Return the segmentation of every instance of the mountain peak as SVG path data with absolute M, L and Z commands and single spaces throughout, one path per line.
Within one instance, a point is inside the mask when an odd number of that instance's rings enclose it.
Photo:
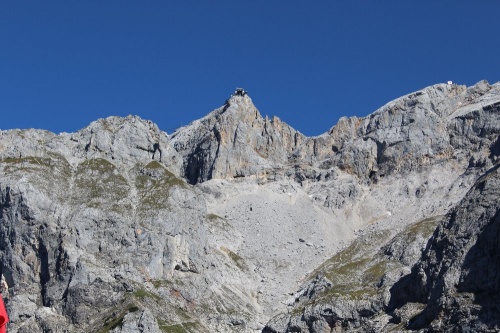
M 362 118 L 341 119 L 329 132 L 317 137 L 306 137 L 277 118 L 263 118 L 244 89 L 238 88 L 222 107 L 176 132 L 172 139 L 174 147 L 184 158 L 185 176 L 193 184 L 215 178 L 227 178 L 266 174 L 277 168 L 284 173 L 293 175 L 297 172 L 288 170 L 290 162 L 301 166 L 303 173 L 315 178 L 325 166 L 337 166 L 362 178 L 371 177 L 375 179 L 396 171 L 408 171 L 416 167 L 450 158 L 452 151 L 468 143 L 450 142 L 450 135 L 456 136 L 451 129 L 463 127 L 460 119 L 454 120 L 461 114 L 466 114 L 483 105 L 494 103 L 496 98 L 490 85 L 484 81 L 470 88 L 455 84 L 439 84 L 428 87 L 391 101 L 370 115 Z M 307 176 L 296 176 L 303 180 Z
M 222 107 L 215 110 L 206 116 L 176 131 L 171 137 L 173 146 L 184 158 L 184 176 L 193 184 L 215 178 L 224 178 L 241 177 L 259 174 L 273 168 L 276 164 L 285 163 L 289 152 L 293 150 L 303 136 L 291 127 L 275 118 L 271 120 L 262 117 L 245 90 L 238 88 Z

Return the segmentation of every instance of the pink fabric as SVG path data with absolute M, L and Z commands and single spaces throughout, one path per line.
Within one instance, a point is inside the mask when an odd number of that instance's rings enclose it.
M 3 301 L 3 296 L 2 298 L 0 294 L 0 333 L 6 333 L 6 329 L 7 323 L 9 320 L 7 312 Z

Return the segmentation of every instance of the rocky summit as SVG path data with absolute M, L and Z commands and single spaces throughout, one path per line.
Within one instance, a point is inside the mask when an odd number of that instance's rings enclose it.
M 315 137 L 305 136 L 276 117 L 263 117 L 243 90 L 239 90 L 219 108 L 168 135 L 153 122 L 134 116 L 99 119 L 77 133 L 54 133 L 36 129 L 0 131 L 0 270 L 6 286 L 2 290 L 10 318 L 8 332 L 123 332 L 265 332 L 269 333 L 302 332 L 495 332 L 500 330 L 499 266 L 500 208 L 500 85 L 482 81 L 470 87 L 453 84 L 438 84 L 396 99 L 363 118 L 343 118 L 326 133 Z

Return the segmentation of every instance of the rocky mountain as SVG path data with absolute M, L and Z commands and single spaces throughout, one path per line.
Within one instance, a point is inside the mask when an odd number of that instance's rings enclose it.
M 432 331 L 452 331 L 459 327 L 465 331 L 497 331 L 499 327 L 499 288 L 500 276 L 498 269 L 500 210 L 500 171 L 498 165 L 489 170 L 477 180 L 473 187 L 456 207 L 449 212 L 433 234 L 419 260 L 412 268 L 411 273 L 398 281 L 391 289 L 391 300 L 389 308 L 394 310 L 395 320 L 406 319 L 408 328 L 413 329 L 427 328 Z M 415 304 L 419 305 L 416 312 Z
M 500 140 L 500 83 L 492 85 L 482 81 L 471 87 L 442 83 L 402 97 L 363 118 L 343 118 L 325 134 L 308 138 L 275 117 L 262 117 L 246 93 L 234 94 L 218 109 L 169 135 L 150 122 L 134 116 L 101 118 L 76 133 L 56 134 L 41 130 L 0 130 L 0 270 L 9 288 L 3 292 L 11 319 L 8 332 L 377 332 L 411 330 L 438 331 L 494 331 L 498 329 L 497 229 Z

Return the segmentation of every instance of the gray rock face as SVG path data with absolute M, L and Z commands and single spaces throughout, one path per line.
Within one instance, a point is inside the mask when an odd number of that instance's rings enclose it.
M 275 168 L 281 169 L 285 165 L 290 154 L 301 144 L 305 137 L 275 117 L 271 120 L 262 117 L 248 95 L 242 96 L 236 95 L 227 100 L 225 105 L 206 116 L 179 130 L 172 135 L 172 143 L 177 152 L 184 158 L 184 176 L 192 184 L 215 178 L 240 177 L 272 173 Z
M 494 220 L 496 170 L 482 179 L 467 198 L 445 220 L 427 246 L 428 239 L 444 215 L 463 198 L 479 176 L 498 163 L 500 152 L 500 84 L 479 83 L 473 87 L 439 84 L 394 100 L 365 118 L 342 118 L 329 132 L 317 137 L 306 137 L 276 118 L 262 117 L 247 94 L 233 95 L 222 107 L 169 136 L 152 123 L 133 116 L 99 119 L 76 133 L 55 134 L 41 130 L 0 131 L 0 270 L 10 288 L 5 298 L 11 318 L 9 332 L 297 332 L 383 331 L 403 329 L 408 318 L 420 313 L 407 327 L 439 330 L 442 325 L 459 325 L 470 317 L 470 330 L 494 329 L 496 312 L 486 292 L 497 291 L 496 271 L 483 269 L 494 258 L 496 227 L 488 227 L 484 219 Z M 478 221 L 462 227 L 461 216 Z M 405 281 L 410 281 L 420 287 L 411 291 Z M 474 202 L 482 208 L 473 213 Z M 451 316 L 442 319 L 441 312 Z
M 468 158 L 473 163 L 491 163 L 489 156 L 492 147 L 497 147 L 499 88 L 498 84 L 491 87 L 485 80 L 468 89 L 464 86 L 439 84 L 408 95 L 391 102 L 365 118 L 342 118 L 329 132 L 318 137 L 307 138 L 276 118 L 270 121 L 260 115 L 248 96 L 232 96 L 223 107 L 214 111 L 206 117 L 178 130 L 173 136 L 173 146 L 184 158 L 184 176 L 193 184 L 214 178 L 241 177 L 252 175 L 272 178 L 276 173 L 293 174 L 297 181 L 319 178 L 334 165 L 361 178 L 371 178 L 375 180 L 393 173 L 410 172 L 426 166 L 454 159 L 461 163 Z
M 500 275 L 498 261 L 499 246 L 498 237 L 500 230 L 500 170 L 498 164 L 480 178 L 459 205 L 449 213 L 434 234 L 420 260 L 412 269 L 412 273 L 399 281 L 392 289 L 392 305 L 401 308 L 409 302 L 426 304 L 424 309 L 409 321 L 408 327 L 412 329 L 425 329 L 429 331 L 453 331 L 458 327 L 465 331 L 496 331 L 500 325 L 499 298 Z
M 461 202 L 444 217 L 426 219 L 410 226 L 384 244 L 384 240 L 389 238 L 377 230 L 375 243 L 367 241 L 374 238 L 366 234 L 361 236 L 345 250 L 340 252 L 317 270 L 328 276 L 327 280 L 318 276 L 297 296 L 295 308 L 292 312 L 275 316 L 262 331 L 267 333 L 286 332 L 353 332 L 405 330 L 441 331 L 452 332 L 459 330 L 479 332 L 495 332 L 500 324 L 498 309 L 499 278 L 497 257 L 500 208 L 499 204 L 500 166 L 496 165 L 480 177 Z M 427 239 L 439 221 L 438 227 L 430 239 Z M 377 255 L 373 255 L 375 248 L 381 248 Z
M 1 132 L 0 197 L 0 242 L 2 269 L 12 297 L 7 300 L 11 318 L 10 331 L 59 331 L 53 327 L 66 327 L 68 332 L 85 332 L 118 329 L 134 331 L 132 310 L 136 309 L 151 314 L 167 327 L 183 322 L 196 324 L 196 317 L 185 313 L 186 300 L 197 296 L 200 302 L 211 293 L 187 293 L 182 296 L 163 299 L 161 295 L 176 291 L 180 295 L 192 287 L 177 285 L 184 275 L 192 277 L 202 274 L 207 267 L 205 218 L 207 209 L 199 192 L 166 168 L 166 164 L 178 174 L 179 170 L 174 162 L 177 156 L 162 133 L 150 122 L 135 117 L 123 118 L 114 117 L 92 123 L 89 127 L 77 133 L 56 135 L 40 130 Z M 151 146 L 159 142 L 163 155 L 160 163 L 158 155 L 153 158 Z M 205 290 L 207 282 L 191 278 L 197 290 Z M 149 325 L 142 316 L 137 325 Z M 152 300 L 158 301 L 156 305 L 150 304 Z
M 155 144 L 161 149 L 163 157 L 162 163 L 172 172 L 178 176 L 182 161 L 172 148 L 165 133 L 159 130 L 158 126 L 150 121 L 145 121 L 136 116 L 129 116 L 125 118 L 117 117 L 109 117 L 105 119 L 99 119 L 80 131 L 71 134 L 63 133 L 59 135 L 43 130 L 14 130 L 1 132 L 0 155 L 4 158 L 19 158 L 33 156 L 50 158 L 54 154 L 63 155 L 67 162 L 72 166 L 83 161 L 90 159 L 102 158 L 113 162 L 119 166 L 129 167 L 140 161 L 146 161 L 154 156 L 156 160 L 160 160 L 160 152 L 154 150 Z
M 114 309 L 118 316 L 142 297 L 154 295 L 154 291 L 144 291 L 144 282 L 170 280 L 178 271 L 198 273 L 204 269 L 202 259 L 206 239 L 203 221 L 207 212 L 199 204 L 201 198 L 183 182 L 155 161 L 122 174 L 112 163 L 104 159 L 94 159 L 83 162 L 72 170 L 62 157 L 49 159 L 30 157 L 9 160 L 3 163 L 4 172 L 0 203 L 2 223 L 0 229 L 3 268 L 2 272 L 14 295 L 32 295 L 28 307 L 43 306 L 63 315 L 79 331 L 88 331 L 89 323 L 93 328 L 103 317 L 103 309 Z M 13 312 L 21 314 L 12 320 L 13 324 L 31 314 L 24 310 L 25 302 L 8 302 Z
M 123 319 L 122 325 L 111 330 L 110 332 L 117 333 L 132 333 L 137 332 L 146 333 L 162 333 L 155 318 L 149 310 L 146 309 L 141 311 L 136 311 L 127 313 Z
M 408 267 L 417 262 L 428 238 L 442 217 L 438 216 L 414 223 L 401 232 L 395 233 L 390 230 L 374 230 L 361 234 L 350 246 L 336 254 L 317 269 L 318 275 L 309 281 L 307 285 L 296 294 L 294 309 L 287 314 L 280 314 L 271 319 L 262 331 L 267 333 L 286 332 L 345 332 L 388 331 L 395 328 L 389 321 L 390 317 L 386 312 L 391 297 L 390 287 L 409 271 Z

